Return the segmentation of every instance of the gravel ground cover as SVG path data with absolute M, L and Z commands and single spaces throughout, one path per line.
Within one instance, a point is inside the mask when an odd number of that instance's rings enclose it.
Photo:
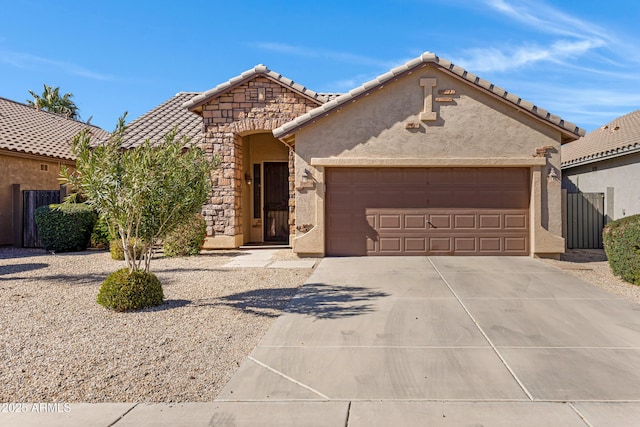
M 109 253 L 93 251 L 54 255 L 38 250 L 0 248 L 0 402 L 185 402 L 212 401 L 311 273 L 310 269 L 233 269 L 220 267 L 241 253 L 234 251 L 206 252 L 197 257 L 168 259 L 160 257 L 152 262 L 152 269 L 164 284 L 165 303 L 160 307 L 133 313 L 118 313 L 107 310 L 95 303 L 98 288 L 107 274 L 124 266 L 123 262 L 111 260 Z M 634 302 L 640 303 L 640 287 L 629 284 L 611 274 L 603 250 L 573 250 L 556 260 L 543 261 Z M 290 250 L 275 254 L 274 259 L 296 259 Z
M 182 402 L 212 401 L 310 274 L 311 269 L 232 269 L 219 267 L 237 256 L 238 252 L 212 252 L 189 258 L 158 258 L 152 262 L 152 270 L 163 283 L 165 302 L 162 306 L 133 313 L 115 313 L 95 303 L 100 284 L 108 274 L 124 266 L 124 262 L 111 260 L 109 252 L 93 251 L 52 255 L 42 250 L 22 250 L 2 248 L 0 256 L 0 402 Z
M 611 273 L 606 256 L 603 250 L 576 250 L 568 250 L 567 253 L 561 255 L 561 260 L 544 259 L 544 261 L 552 265 L 606 290 L 640 304 L 640 286 L 630 284 L 615 276 Z

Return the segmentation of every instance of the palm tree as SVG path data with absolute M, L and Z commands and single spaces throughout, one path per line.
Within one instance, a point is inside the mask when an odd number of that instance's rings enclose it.
M 71 99 L 74 95 L 71 93 L 67 93 L 60 97 L 59 91 L 59 87 L 54 88 L 45 84 L 44 85 L 44 90 L 41 96 L 30 90 L 28 91 L 34 99 L 25 101 L 30 105 L 42 110 L 66 116 L 73 119 L 79 119 L 78 107 Z

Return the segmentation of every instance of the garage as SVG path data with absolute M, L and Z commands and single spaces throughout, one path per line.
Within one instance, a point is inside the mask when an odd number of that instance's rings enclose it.
M 476 168 L 456 167 L 421 168 L 334 167 L 326 169 L 326 254 L 331 256 L 420 255 L 512 255 L 529 256 L 529 227 L 530 169 L 523 167 L 480 167 Z

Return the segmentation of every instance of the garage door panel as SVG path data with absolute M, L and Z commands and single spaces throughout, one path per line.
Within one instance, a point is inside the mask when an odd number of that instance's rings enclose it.
M 426 214 L 404 214 L 404 228 L 408 230 L 419 231 L 427 231 L 427 218 Z
M 502 251 L 502 238 L 498 237 L 479 237 L 479 250 L 482 254 L 482 252 L 489 252 L 494 253 Z
M 379 216 L 379 224 L 378 228 L 382 231 L 388 230 L 397 231 L 403 229 L 402 224 L 403 220 L 401 215 L 397 214 L 383 214 Z
M 404 239 L 405 247 L 405 252 L 415 254 L 424 254 L 427 249 L 427 241 L 426 237 L 408 237 Z
M 493 230 L 502 228 L 502 214 L 479 214 L 479 219 L 480 229 L 487 230 Z
M 529 255 L 529 170 L 525 168 L 516 169 L 502 168 L 423 168 L 405 169 L 365 168 L 343 168 L 337 178 L 334 172 L 339 168 L 327 168 L 326 173 L 327 178 L 326 199 L 326 234 L 328 255 L 497 255 Z
M 451 241 L 452 239 L 448 237 L 429 237 L 428 240 L 428 246 L 429 252 L 436 254 L 439 253 L 452 253 L 451 247 L 452 249 Z
M 504 248 L 505 252 L 514 253 L 519 253 L 526 250 L 527 246 L 526 239 L 525 237 L 504 237 Z
M 527 230 L 527 216 L 524 214 L 504 214 L 504 220 L 505 226 L 503 227 L 507 230 Z
M 476 215 L 472 214 L 458 214 L 454 216 L 454 225 L 455 229 L 476 229 Z
M 402 246 L 401 241 L 401 237 L 380 237 L 378 241 L 379 247 L 380 252 L 390 253 L 393 254 L 397 253 L 401 253 Z
M 454 237 L 454 248 L 456 253 L 466 253 L 471 254 L 476 253 L 478 249 L 477 246 L 477 238 L 473 237 Z
M 452 225 L 452 220 L 451 215 L 447 214 L 430 214 L 429 217 L 429 221 L 430 229 L 443 230 L 443 229 L 450 230 Z

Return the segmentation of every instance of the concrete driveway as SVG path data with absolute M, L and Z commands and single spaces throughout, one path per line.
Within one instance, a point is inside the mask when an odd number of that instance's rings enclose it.
M 368 425 L 462 425 L 474 423 L 492 425 L 565 425 L 569 426 L 632 425 L 640 424 L 640 307 L 537 260 L 524 257 L 377 257 L 373 258 L 329 258 L 322 261 L 284 314 L 280 317 L 217 398 L 217 402 L 234 402 L 237 407 L 254 401 L 288 403 L 292 415 L 304 409 L 318 425 Z

